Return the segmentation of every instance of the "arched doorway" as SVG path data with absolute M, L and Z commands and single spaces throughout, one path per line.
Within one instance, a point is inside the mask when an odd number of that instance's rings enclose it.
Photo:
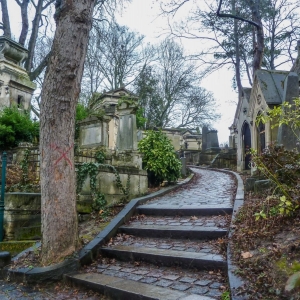
M 243 125 L 242 130 L 242 137 L 244 161 L 245 165 L 244 164 L 244 169 L 247 170 L 251 169 L 250 163 L 251 159 L 250 151 L 251 145 L 251 134 L 249 125 L 246 121 Z
M 258 154 L 262 154 L 266 146 L 265 135 L 265 124 L 260 121 L 258 125 L 257 126 L 257 150 Z

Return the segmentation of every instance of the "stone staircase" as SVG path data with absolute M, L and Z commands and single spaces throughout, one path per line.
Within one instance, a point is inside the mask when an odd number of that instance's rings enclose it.
M 204 202 L 206 198 L 212 198 L 212 191 L 217 194 L 222 190 L 210 189 L 211 183 L 207 182 L 208 187 L 199 198 L 199 193 L 195 196 L 197 185 L 178 193 L 164 196 L 150 201 L 136 208 L 136 215 L 126 224 L 120 227 L 117 235 L 101 248 L 99 259 L 78 274 L 65 276 L 72 284 L 95 290 L 111 299 L 121 299 L 130 300 L 139 299 L 184 300 L 206 300 L 219 299 L 224 291 L 228 289 L 227 277 L 226 246 L 223 239 L 226 237 L 232 211 L 232 205 L 228 190 L 226 198 L 219 194 L 219 198 L 225 198 L 221 201 Z M 177 201 L 181 197 L 187 197 L 182 201 Z

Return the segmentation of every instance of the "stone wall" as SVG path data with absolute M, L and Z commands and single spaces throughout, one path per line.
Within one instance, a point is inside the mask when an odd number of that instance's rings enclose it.
M 116 167 L 120 177 L 121 182 L 124 188 L 126 188 L 129 179 L 129 195 L 128 200 L 141 195 L 144 194 L 148 187 L 148 180 L 146 171 L 131 167 Z M 116 182 L 116 177 L 114 173 L 108 169 L 104 167 L 100 167 L 98 176 L 97 174 L 97 179 L 96 186 L 99 191 L 105 195 L 105 198 L 109 205 L 116 204 L 120 202 L 125 196 L 123 192 L 117 187 Z M 91 179 L 87 178 L 84 184 L 77 203 L 77 211 L 80 213 L 87 213 L 91 212 L 92 199 L 90 187 L 90 180 Z
M 5 193 L 4 228 L 5 233 L 4 236 L 5 240 L 28 240 L 37 239 L 41 237 L 41 195 L 38 193 Z
M 189 165 L 203 165 L 210 166 L 216 168 L 229 168 L 233 170 L 236 170 L 236 151 L 235 149 L 231 149 L 227 152 L 210 152 L 190 151 L 186 151 L 184 152 L 186 159 L 186 163 Z

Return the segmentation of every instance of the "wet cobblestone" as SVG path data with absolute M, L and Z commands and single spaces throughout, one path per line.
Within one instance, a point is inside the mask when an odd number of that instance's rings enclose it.
M 215 254 L 223 254 L 219 247 L 219 244 L 214 241 L 196 240 L 169 239 L 161 238 L 147 238 L 139 237 L 123 234 L 119 234 L 107 244 L 107 247 L 112 247 L 115 245 L 120 245 L 141 247 L 145 247 L 163 249 L 182 251 L 193 252 L 199 252 Z
M 226 280 L 226 275 L 222 272 L 218 270 L 206 271 L 202 271 L 190 269 L 185 269 L 178 267 L 162 267 L 156 266 L 142 262 L 133 262 L 135 263 L 128 262 L 116 261 L 115 259 L 111 259 L 99 257 L 98 261 L 82 270 L 83 273 L 90 273 L 94 272 L 134 280 L 143 283 L 153 284 L 158 286 L 167 287 L 176 290 L 184 291 L 190 293 L 207 295 L 208 291 L 215 295 L 218 291 L 221 293 L 225 290 L 227 285 Z M 118 270 L 116 272 L 116 266 Z
M 234 185 L 234 181 L 231 176 L 231 175 L 221 172 L 210 170 L 192 168 L 193 172 L 201 176 L 197 183 L 197 184 L 192 185 L 187 188 L 183 188 L 179 190 L 161 197 L 148 201 L 147 205 L 151 206 L 160 205 L 168 205 L 172 206 L 174 205 L 179 207 L 190 205 L 196 206 L 207 205 L 227 205 L 231 208 L 234 197 L 232 190 Z
M 112 259 L 99 257 L 97 261 L 91 265 L 82 269 L 81 273 L 99 273 L 162 287 L 190 294 L 203 295 L 218 299 L 227 288 L 227 281 L 226 274 L 218 270 L 202 271 L 177 267 L 168 267 L 156 266 L 142 262 L 123 262 Z M 175 192 L 150 201 L 145 205 L 166 205 L 180 207 L 189 205 L 201 207 L 208 205 L 219 205 L 231 207 L 232 203 L 234 182 L 230 175 L 210 170 L 192 169 L 197 175 L 197 180 L 193 183 L 181 188 Z M 82 289 L 78 289 L 59 283 L 50 285 L 30 286 L 0 281 L 0 300 L 10 300 L 15 299 L 28 300 L 67 299 L 108 300 L 104 296 Z M 219 243 L 214 241 L 153 238 L 142 238 L 124 234 L 120 234 L 111 240 L 108 246 L 112 246 L 117 244 L 182 251 L 189 252 L 200 252 L 216 254 L 220 253 Z M 198 226 L 227 228 L 229 219 L 225 216 L 193 217 L 163 217 L 137 216 L 130 221 L 131 225 L 163 225 L 176 227 L 181 226 Z
M 130 222 L 126 223 L 126 225 L 132 225 L 136 226 L 141 225 L 156 225 L 179 226 L 197 226 L 210 227 L 227 228 L 229 224 L 230 220 L 230 216 L 207 216 L 199 217 L 195 216 L 187 217 L 180 217 L 180 216 L 161 218 L 163 217 L 158 217 L 139 215 L 131 218 Z

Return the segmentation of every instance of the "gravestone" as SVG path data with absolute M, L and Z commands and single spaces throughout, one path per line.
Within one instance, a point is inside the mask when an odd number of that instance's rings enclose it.
M 107 122 L 109 121 L 104 118 L 100 120 L 96 117 L 89 117 L 80 122 L 79 121 L 80 127 L 80 132 L 79 143 L 80 147 L 85 148 L 97 147 L 102 146 L 106 146 L 108 145 Z
M 136 105 L 124 102 L 118 107 L 119 117 L 119 125 L 117 139 L 117 150 L 120 151 L 129 150 L 133 150 L 131 151 L 137 150 L 137 134 L 136 121 L 136 117 L 135 113 Z
M 207 132 L 206 143 L 207 143 L 206 150 L 220 151 L 219 143 L 218 139 L 217 130 L 211 130 Z

